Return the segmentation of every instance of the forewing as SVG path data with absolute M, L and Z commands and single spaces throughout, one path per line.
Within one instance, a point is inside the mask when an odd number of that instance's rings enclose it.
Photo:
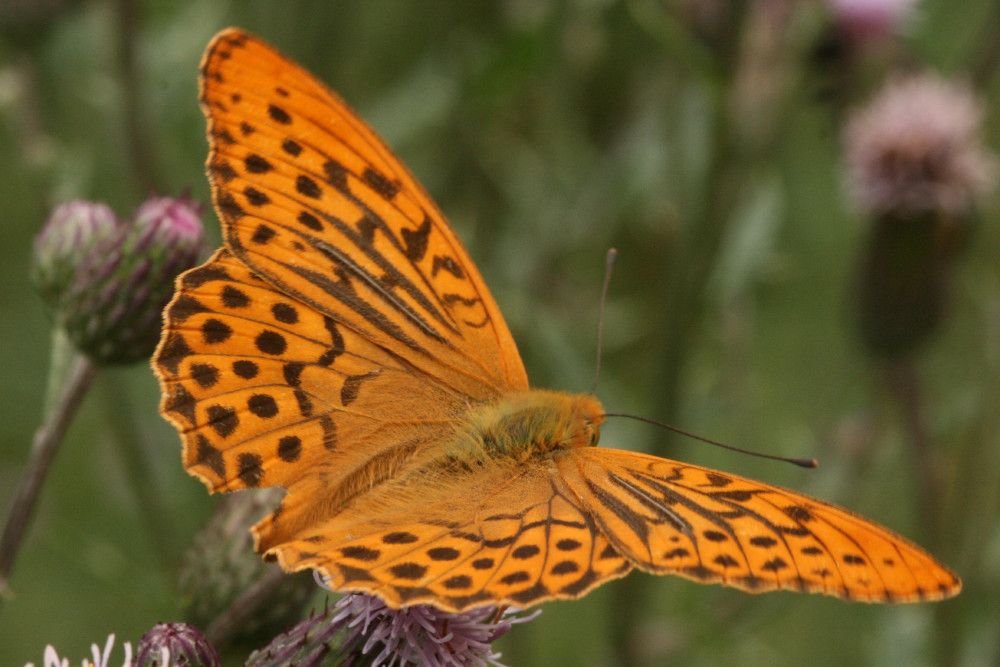
M 175 296 L 165 311 L 164 332 L 153 363 L 163 391 L 161 410 L 183 435 L 185 467 L 214 491 L 273 485 L 292 486 L 307 477 L 321 478 L 328 487 L 348 494 L 358 484 L 349 480 L 391 475 L 449 429 L 450 414 L 465 400 L 414 374 L 404 363 L 348 328 L 275 289 L 223 249 L 203 265 L 179 277 Z M 313 499 L 297 497 L 296 501 L 311 505 Z
M 885 528 L 848 511 L 798 493 L 721 472 L 643 454 L 604 448 L 581 448 L 558 460 L 564 481 L 616 548 L 638 568 L 651 572 L 676 574 L 703 582 L 725 584 L 753 592 L 781 589 L 823 593 L 842 598 L 875 602 L 912 602 L 946 598 L 958 593 L 962 585 L 957 577 L 917 546 Z
M 494 397 L 506 389 L 528 387 L 525 372 L 514 342 L 500 312 L 472 261 L 433 203 L 403 165 L 345 103 L 303 69 L 251 35 L 232 28 L 219 34 L 208 47 L 202 65 L 202 105 L 209 122 L 210 153 L 207 164 L 216 207 L 223 220 L 227 247 L 271 284 L 385 349 L 393 350 L 415 367 L 472 398 Z

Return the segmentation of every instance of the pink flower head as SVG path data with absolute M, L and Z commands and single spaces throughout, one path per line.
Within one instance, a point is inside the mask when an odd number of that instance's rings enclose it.
M 122 225 L 113 210 L 104 204 L 80 200 L 74 200 L 59 205 L 52 212 L 41 230 L 35 238 L 32 271 L 32 281 L 50 307 L 57 308 L 76 278 L 78 268 L 87 256 L 119 234 Z
M 996 164 L 992 155 L 988 153 L 979 136 L 982 110 L 969 88 L 932 75 L 916 75 L 890 81 L 868 106 L 854 113 L 848 124 L 845 136 L 848 179 L 852 195 L 860 209 L 871 214 L 894 212 L 906 214 L 937 211 L 949 215 L 959 215 L 970 209 L 976 197 L 989 191 L 995 184 Z
M 828 0 L 829 9 L 839 28 L 850 37 L 860 40 L 892 36 L 903 32 L 914 13 L 916 0 Z
M 153 196 L 140 205 L 134 215 L 135 224 L 148 230 L 146 237 L 150 241 L 155 240 L 189 248 L 200 249 L 204 232 L 201 219 L 202 209 L 200 204 L 187 197 L 174 198 Z

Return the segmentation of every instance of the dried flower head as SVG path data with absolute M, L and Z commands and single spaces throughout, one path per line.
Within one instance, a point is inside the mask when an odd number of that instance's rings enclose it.
M 985 148 L 979 136 L 982 110 L 968 87 L 949 82 L 932 75 L 918 75 L 891 81 L 867 107 L 855 113 L 846 129 L 846 149 L 849 184 L 856 203 L 865 212 L 878 215 L 892 213 L 905 216 L 930 212 L 954 216 L 966 213 L 973 205 L 975 198 L 993 187 L 996 175 L 996 163 Z

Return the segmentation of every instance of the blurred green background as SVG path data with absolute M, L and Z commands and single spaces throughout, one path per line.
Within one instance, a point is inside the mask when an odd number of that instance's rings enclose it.
M 5 514 L 41 413 L 48 367 L 49 321 L 28 280 L 31 241 L 53 204 L 76 197 L 105 201 L 125 216 L 150 192 L 191 194 L 207 203 L 203 120 L 197 105 L 197 66 L 203 47 L 218 29 L 234 24 L 258 33 L 330 84 L 376 128 L 437 200 L 476 259 L 509 322 L 535 385 L 583 392 L 592 380 L 598 296 L 606 248 L 621 250 L 607 308 L 603 375 L 598 393 L 608 409 L 665 419 L 696 433 L 772 453 L 819 458 L 820 470 L 808 471 L 731 454 L 621 419 L 607 424 L 602 442 L 738 472 L 844 504 L 919 541 L 962 576 L 966 588 L 957 599 L 935 605 L 885 607 L 786 593 L 759 596 L 640 573 L 607 585 L 580 601 L 546 604 L 541 618 L 515 629 L 498 644 L 511 665 L 693 665 L 1000 665 L 1000 198 L 982 203 L 974 236 L 953 276 L 948 316 L 916 360 L 930 445 L 947 481 L 943 494 L 928 498 L 900 409 L 855 335 L 856 270 L 869 224 L 845 197 L 841 134 L 849 110 L 871 96 L 891 69 L 928 69 L 972 83 L 985 106 L 986 141 L 1000 147 L 999 1 L 925 0 L 901 38 L 869 52 L 838 42 L 825 3 L 801 1 L 508 0 L 500 2 L 93 0 L 3 0 L 0 6 L 0 201 L 4 202 L 0 270 L 0 508 Z M 39 663 L 48 642 L 75 662 L 110 633 L 134 642 L 155 622 L 179 618 L 175 564 L 215 502 L 180 466 L 178 437 L 157 413 L 158 391 L 150 369 L 140 366 L 101 373 L 57 459 L 0 612 L 0 665 Z M 165 511 L 155 520 L 138 499 L 151 492 Z M 155 474 L 141 482 L 133 476 L 136 455 Z M 214 213 L 205 213 L 213 245 L 219 238 Z

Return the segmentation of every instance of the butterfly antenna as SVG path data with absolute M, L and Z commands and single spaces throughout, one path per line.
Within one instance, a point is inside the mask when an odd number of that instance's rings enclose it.
M 589 392 L 595 395 L 600 375 L 603 345 L 603 330 L 605 309 L 610 282 L 618 252 L 614 247 L 608 249 L 606 255 L 605 270 L 601 295 L 599 303 L 599 311 L 597 327 L 597 338 L 595 372 L 594 379 Z
M 632 419 L 660 427 L 675 433 L 728 450 L 766 459 L 789 463 L 804 468 L 818 468 L 818 463 L 815 458 L 794 458 L 768 454 L 740 448 L 691 433 L 669 424 L 640 416 L 622 413 L 605 413 L 604 417 L 620 417 Z

